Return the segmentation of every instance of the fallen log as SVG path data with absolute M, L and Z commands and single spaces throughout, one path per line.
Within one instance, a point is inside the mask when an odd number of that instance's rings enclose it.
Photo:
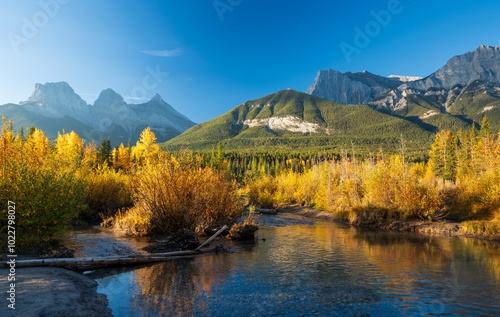
M 222 228 L 218 231 L 211 237 L 208 239 L 202 244 L 195 249 L 195 250 L 199 250 L 204 246 L 208 244 L 219 235 L 225 230 L 228 229 L 227 225 L 224 225 L 223 228 Z
M 59 267 L 80 270 L 92 270 L 115 266 L 120 266 L 158 262 L 176 259 L 191 258 L 201 254 L 215 252 L 220 248 L 218 247 L 202 249 L 151 254 L 144 254 L 121 256 L 97 257 L 73 258 L 59 258 L 47 259 L 25 260 L 19 260 L 15 261 L 16 268 L 27 267 Z M 7 261 L 0 262 L 0 266 L 7 268 L 11 264 Z

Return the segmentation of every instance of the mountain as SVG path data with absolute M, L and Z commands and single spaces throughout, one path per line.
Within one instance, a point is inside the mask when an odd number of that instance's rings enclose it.
M 432 133 L 409 121 L 379 112 L 366 105 L 358 105 L 346 106 L 313 96 L 292 90 L 284 90 L 261 98 L 245 102 L 226 113 L 212 120 L 196 125 L 182 134 L 164 143 L 163 147 L 167 149 L 178 149 L 183 146 L 193 150 L 204 149 L 212 149 L 220 142 L 225 149 L 237 149 L 252 148 L 309 150 L 316 149 L 339 149 L 344 146 L 350 148 L 352 140 L 360 151 L 377 151 L 380 146 L 387 144 L 391 146 L 398 142 L 401 133 L 407 140 L 411 139 L 413 148 L 427 147 L 432 140 Z
M 397 87 L 406 82 L 421 78 L 417 77 L 399 76 L 394 75 L 387 77 L 379 76 L 366 71 L 354 73 L 349 72 L 343 73 L 331 69 L 323 71 L 320 69 L 314 82 L 305 93 L 342 104 L 364 104 L 388 91 Z
M 349 73 L 344 74 L 334 71 L 320 71 L 312 86 L 308 89 L 308 93 L 333 101 L 348 104 L 360 101 L 379 111 L 404 118 L 418 124 L 426 130 L 435 131 L 447 129 L 454 130 L 470 126 L 474 122 L 479 125 L 485 115 L 492 118 L 492 126 L 494 130 L 500 130 L 500 118 L 498 106 L 500 99 L 499 91 L 500 87 L 500 46 L 486 46 L 482 45 L 473 51 L 452 58 L 441 68 L 425 78 L 392 75 L 386 78 L 365 72 L 356 74 L 363 79 L 367 77 L 378 79 L 370 82 L 364 81 L 364 87 L 359 80 L 351 80 L 353 74 Z M 398 83 L 395 87 L 386 83 Z M 359 99 L 360 94 L 365 97 Z M 396 81 L 388 82 L 387 79 Z
M 424 90 L 431 88 L 451 88 L 457 85 L 467 85 L 476 80 L 482 80 L 496 83 L 500 83 L 500 46 L 495 47 L 482 45 L 478 47 L 475 51 L 469 52 L 452 58 L 440 69 L 426 78 L 406 84 L 409 87 Z
M 65 131 L 67 132 L 74 131 L 84 138 L 85 132 L 89 133 L 94 130 L 94 129 L 78 120 L 70 117 L 63 117 L 59 118 L 44 116 L 28 110 L 24 107 L 20 106 L 17 104 L 6 104 L 0 106 L 0 116 L 6 116 L 8 120 L 12 121 L 17 132 L 22 127 L 34 126 L 42 130 L 49 140 L 53 140 L 57 138 L 59 132 Z M 128 140 L 122 140 L 125 142 Z
M 112 144 L 126 143 L 130 139 L 132 143 L 138 140 L 143 129 L 149 126 L 156 135 L 159 142 L 163 142 L 180 134 L 196 124 L 178 112 L 158 95 L 154 96 L 150 101 L 142 104 L 127 104 L 122 96 L 111 89 L 103 90 L 93 105 L 89 105 L 65 82 L 36 84 L 33 92 L 27 101 L 17 104 L 11 104 L 0 106 L 0 113 L 13 121 L 15 127 L 28 126 L 43 127 L 50 139 L 57 137 L 57 132 L 63 129 L 67 132 L 73 130 L 86 140 L 99 142 L 109 136 Z
M 89 107 L 85 101 L 78 95 L 77 95 L 67 82 L 60 82 L 58 83 L 46 83 L 45 85 L 37 83 L 31 95 L 27 101 L 19 103 L 26 110 L 52 118 L 62 118 L 67 116 L 77 119 L 88 124 L 91 120 Z

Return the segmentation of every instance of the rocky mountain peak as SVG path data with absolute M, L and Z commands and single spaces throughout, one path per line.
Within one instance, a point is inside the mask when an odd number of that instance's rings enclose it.
M 127 106 L 126 102 L 125 102 L 123 97 L 112 89 L 108 88 L 108 89 L 103 90 L 100 94 L 98 98 L 94 103 L 94 107 L 100 107 L 119 106 Z
M 159 94 L 155 94 L 155 95 L 150 101 L 156 102 L 165 103 L 165 102 Z
M 451 88 L 456 85 L 467 85 L 478 79 L 496 83 L 500 83 L 500 46 L 491 46 L 481 45 L 474 51 L 453 57 L 440 69 L 426 78 L 408 84 L 409 87 L 425 90 L 433 87 L 444 88 Z
M 36 84 L 32 94 L 29 98 L 25 103 L 45 103 L 57 108 L 71 108 L 75 109 L 80 108 L 85 108 L 89 105 L 77 94 L 75 92 L 67 82 L 55 82 L 57 83 Z
M 344 104 L 363 104 L 384 93 L 398 86 L 403 83 L 399 78 L 389 78 L 373 74 L 367 71 L 352 73 L 350 72 L 342 73 L 338 71 L 329 69 L 330 70 L 320 70 L 314 82 L 309 88 L 306 93 L 328 100 Z

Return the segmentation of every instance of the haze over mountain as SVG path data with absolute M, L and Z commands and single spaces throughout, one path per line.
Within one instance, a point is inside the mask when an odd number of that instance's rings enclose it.
M 139 137 L 143 129 L 149 126 L 155 133 L 159 142 L 165 141 L 180 134 L 195 124 L 177 111 L 162 99 L 159 95 L 155 95 L 150 101 L 142 104 L 127 104 L 121 95 L 110 89 L 103 90 L 93 105 L 89 105 L 65 82 L 36 84 L 33 92 L 27 101 L 0 106 L 0 114 L 12 120 L 16 128 L 31 126 L 39 128 L 43 127 L 49 138 L 54 139 L 63 128 L 68 132 L 73 130 L 86 140 L 94 140 L 98 142 L 109 136 L 113 144 L 125 143 L 129 140 L 134 143 Z

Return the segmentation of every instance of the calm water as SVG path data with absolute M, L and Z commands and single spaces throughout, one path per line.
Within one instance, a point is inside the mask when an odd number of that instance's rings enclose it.
M 235 253 L 204 256 L 189 260 L 182 260 L 131 269 L 95 272 L 91 274 L 99 284 L 99 292 L 107 294 L 114 316 L 307 316 L 313 315 L 342 316 L 395 316 L 434 315 L 491 316 L 500 315 L 500 250 L 498 245 L 471 239 L 455 238 L 431 238 L 405 234 L 356 230 L 334 223 L 312 220 L 293 215 L 262 216 L 258 219 L 262 226 L 258 233 L 259 240 L 239 244 L 223 241 Z

